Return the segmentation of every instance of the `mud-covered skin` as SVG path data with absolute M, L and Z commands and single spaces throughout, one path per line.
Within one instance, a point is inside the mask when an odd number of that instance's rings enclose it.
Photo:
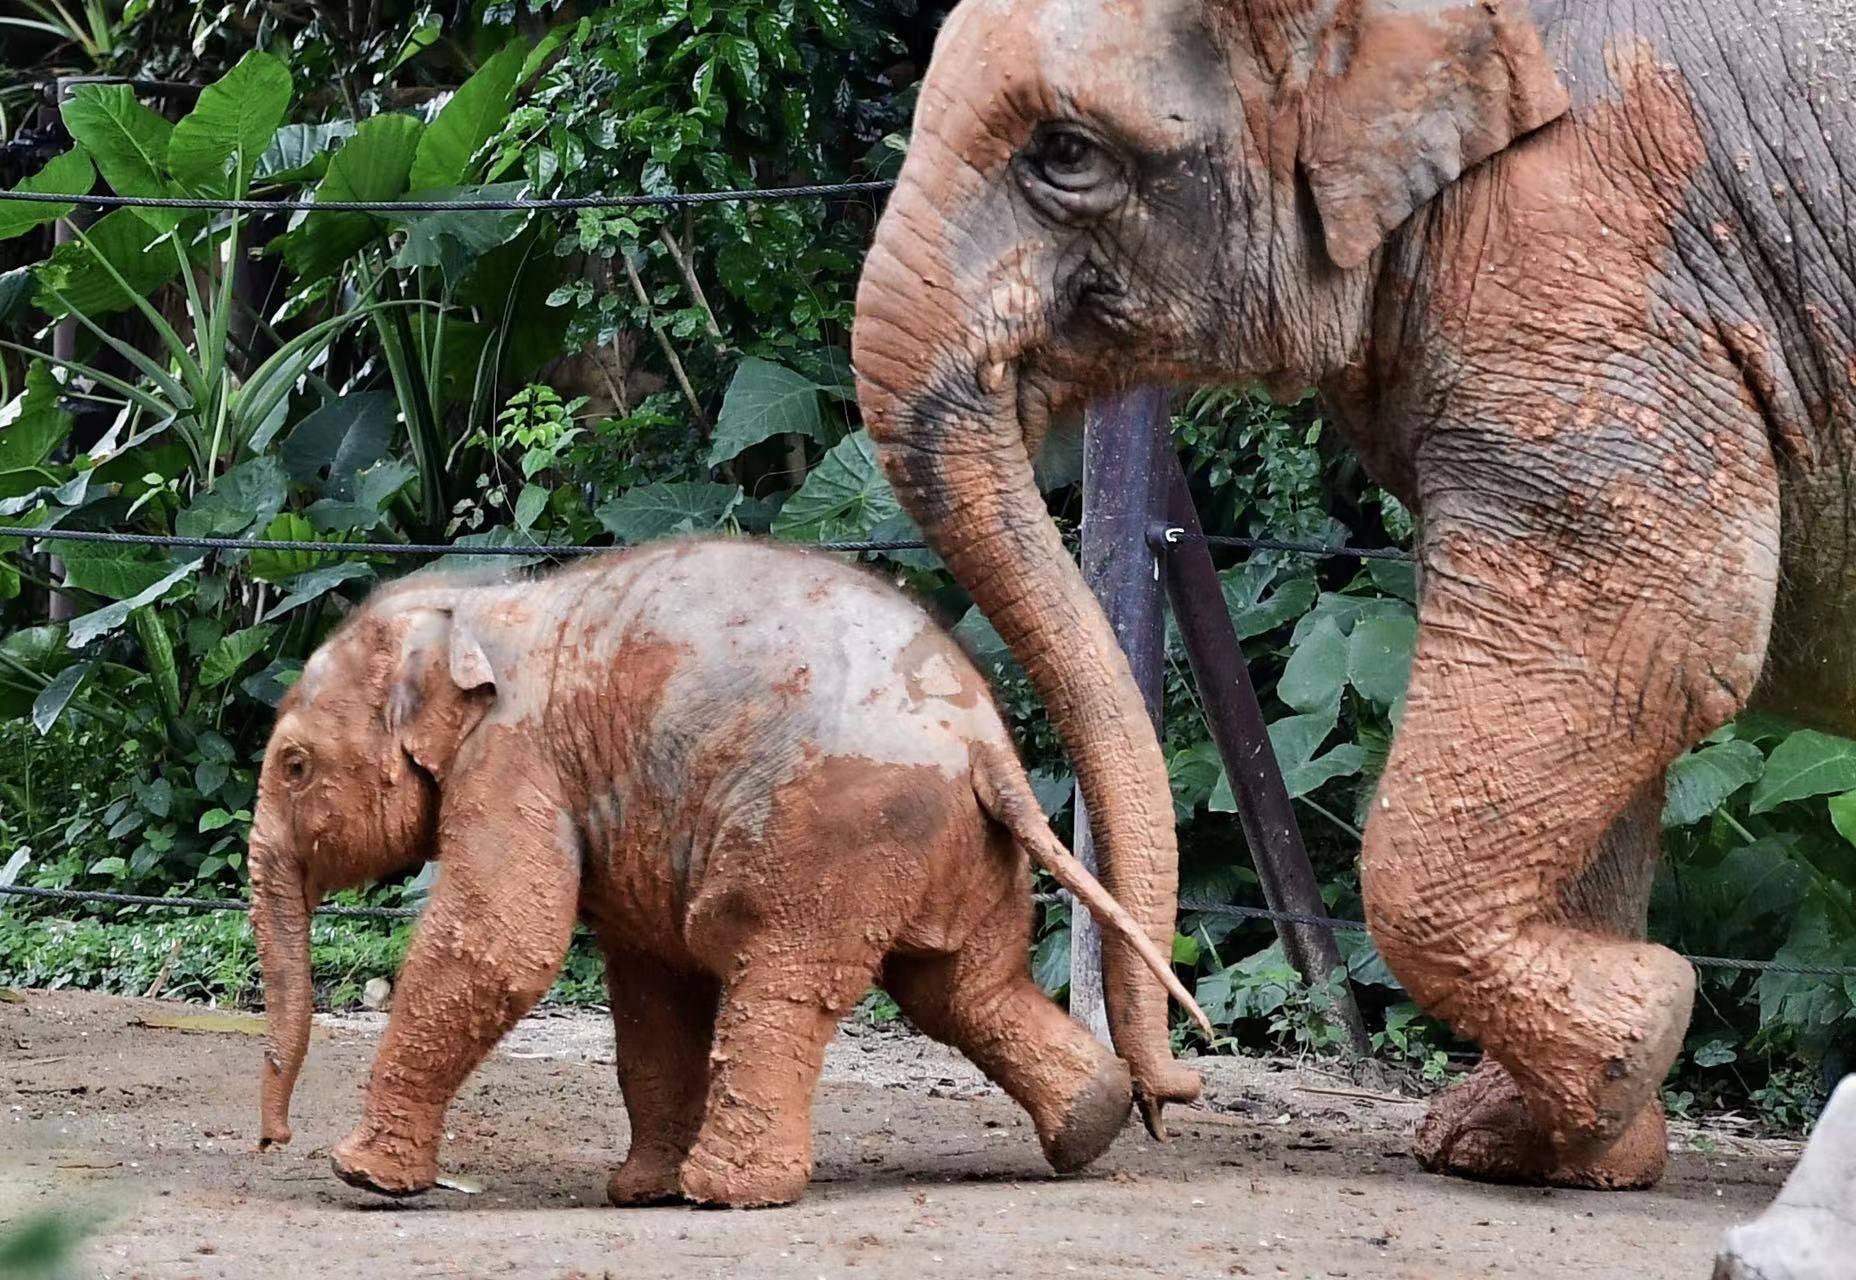
M 308 1016 L 304 913 L 323 894 L 435 856 L 443 869 L 404 964 L 360 1124 L 332 1153 L 342 1179 L 393 1196 L 432 1186 L 446 1107 L 469 1072 L 552 983 L 577 918 L 589 923 L 606 954 L 622 1086 L 635 1140 L 607 1191 L 613 1203 L 780 1204 L 801 1195 L 811 1170 L 810 1098 L 833 1027 L 880 975 L 916 1023 L 965 1051 L 1031 1113 L 1048 1158 L 1066 1171 L 1092 1161 L 1121 1131 L 1133 1099 L 1127 1068 L 1047 999 L 1028 976 L 1030 858 L 1047 867 L 1110 927 L 1135 927 L 1051 836 L 982 678 L 948 635 L 896 590 L 827 556 L 739 541 L 683 541 L 596 560 L 538 580 L 407 579 L 377 594 L 316 653 L 280 714 L 262 775 L 251 857 L 271 1033 L 264 1086 L 264 1143 L 288 1141 L 288 1095 L 304 1052 Z
M 1441 1100 L 1425 1144 L 1438 1166 L 1474 1176 L 1640 1184 L 1661 1166 L 1645 1142 L 1602 1177 L 1613 1143 L 1647 1131 L 1644 1115 L 1686 1029 L 1694 979 L 1686 963 L 1643 940 L 1642 901 L 1655 853 L 1655 823 L 1629 820 L 1674 757 L 1754 700 L 1841 730 L 1856 728 L 1856 568 L 1849 474 L 1856 455 L 1856 260 L 1845 197 L 1856 168 L 1856 21 L 1845 0 L 1647 0 L 1599 4 L 1560 0 L 966 0 L 945 25 L 921 95 L 910 153 L 864 271 L 854 345 L 863 407 L 898 495 L 1009 643 L 1050 705 L 1101 829 L 1106 882 L 1156 936 L 1169 925 L 1176 861 L 1163 765 L 1120 652 L 1045 518 L 1025 461 L 1052 414 L 1128 382 L 1258 379 L 1287 391 L 1312 385 L 1375 475 L 1420 517 L 1420 631 L 1404 718 L 1365 831 L 1367 913 L 1381 952 L 1418 1001 L 1479 1040 L 1494 1062 L 1471 1093 Z M 1162 1008 L 1144 976 L 1124 963 L 1108 985 L 1118 1037 Z M 1138 1082 L 1172 1064 L 1129 1056 Z M 1484 1135 L 1512 1126 L 1508 1155 Z M 1597 909 L 1613 883 L 1622 909 Z

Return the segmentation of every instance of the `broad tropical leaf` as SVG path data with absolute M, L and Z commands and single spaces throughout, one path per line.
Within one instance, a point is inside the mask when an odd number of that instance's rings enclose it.
M 1664 828 L 1686 826 L 1707 817 L 1740 788 L 1759 779 L 1765 768 L 1765 758 L 1756 746 L 1747 742 L 1731 740 L 1701 748 L 1677 758 L 1667 770 L 1666 795 L 1661 821 Z
M 202 687 L 213 688 L 231 679 L 244 664 L 264 649 L 277 628 L 268 624 L 261 624 L 223 636 L 208 653 L 200 672 L 199 683 Z
M 595 513 L 603 527 L 624 543 L 634 544 L 680 532 L 698 532 L 718 527 L 742 500 L 740 487 L 703 482 L 663 482 L 633 488 L 620 497 L 601 505 Z
M 49 160 L 37 173 L 19 183 L 12 191 L 37 194 L 88 194 L 95 182 L 96 171 L 86 151 L 79 145 Z M 74 205 L 0 200 L 0 240 L 13 237 L 68 215 L 74 209 Z
M 472 177 L 468 169 L 473 156 L 505 124 L 527 53 L 526 40 L 512 40 L 468 78 L 421 136 L 408 174 L 409 188 L 416 191 L 457 186 Z
M 36 361 L 28 368 L 23 392 L 0 408 L 0 472 L 40 467 L 72 430 L 72 418 L 59 404 L 61 389 L 60 381 L 42 361 Z
M 193 191 L 210 194 L 242 193 L 252 170 L 269 147 L 287 111 L 294 87 L 286 64 L 271 54 L 252 50 L 216 82 L 203 89 L 192 111 L 174 126 L 166 154 L 168 170 L 179 183 Z M 240 156 L 240 173 L 227 183 L 228 161 Z
M 1856 741 L 1811 730 L 1800 730 L 1785 738 L 1773 752 L 1751 797 L 1750 812 L 1756 814 L 1767 812 L 1788 801 L 1856 788 Z
M 173 194 L 167 175 L 167 160 L 173 125 L 137 100 L 133 87 L 125 84 L 92 84 L 79 86 L 60 108 L 67 132 L 87 151 L 99 171 L 116 194 L 137 197 L 165 197 Z M 140 208 L 123 210 L 155 227 L 172 228 L 181 219 L 177 210 Z
M 205 561 L 201 557 L 182 565 L 136 595 L 74 619 L 70 624 L 67 645 L 74 649 L 82 648 L 93 640 L 118 629 L 124 625 L 135 610 L 156 603 L 198 570 Z
M 731 460 L 750 447 L 782 433 L 795 433 L 817 440 L 823 435 L 819 384 L 777 363 L 750 356 L 742 360 L 731 380 L 717 419 L 707 465 L 714 467 Z
M 870 530 L 902 509 L 877 465 L 873 443 L 862 429 L 849 435 L 832 448 L 783 507 L 771 530 L 778 537 L 795 541 L 821 542 L 864 539 Z

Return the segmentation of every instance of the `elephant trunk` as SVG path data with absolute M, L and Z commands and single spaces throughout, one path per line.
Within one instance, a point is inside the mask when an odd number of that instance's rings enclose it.
M 1002 286 L 998 271 L 963 292 L 928 229 L 946 224 L 905 166 L 904 178 L 883 219 L 860 286 L 853 343 L 862 412 L 898 499 L 1025 668 L 1071 753 L 1100 849 L 1106 886 L 1164 955 L 1171 955 L 1177 894 L 1177 856 L 1168 776 L 1140 693 L 1113 632 L 1045 511 L 1021 420 L 1015 367 L 1039 324 L 1034 290 Z M 1107 1011 L 1115 1048 L 1129 1064 L 1148 1127 L 1158 1135 L 1162 1105 L 1197 1097 L 1199 1079 L 1171 1059 L 1166 994 L 1128 941 L 1111 934 L 1102 939 Z M 1000 299 L 1025 299 L 1021 314 L 999 314 Z
M 257 940 L 267 1019 L 267 1042 L 261 1076 L 261 1149 L 288 1142 L 292 1135 L 288 1120 L 290 1098 L 307 1050 L 311 1024 L 312 988 L 309 936 L 312 888 L 307 882 L 300 860 L 254 832 L 249 863 L 252 883 L 252 921 Z

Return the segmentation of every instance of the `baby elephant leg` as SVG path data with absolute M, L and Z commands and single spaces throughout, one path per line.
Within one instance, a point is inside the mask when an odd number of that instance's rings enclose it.
M 812 1168 L 811 1110 L 813 1094 L 835 1026 L 872 985 L 878 957 L 861 945 L 848 948 L 838 938 L 822 944 L 790 920 L 783 928 L 772 922 L 741 939 L 725 989 L 710 1056 L 706 1116 L 680 1175 L 682 1194 L 700 1204 L 751 1208 L 788 1203 L 802 1196 Z M 833 913 L 822 908 L 817 914 L 829 920 Z
M 1128 1066 L 1065 1014 L 1031 980 L 1027 966 L 1032 915 L 1027 885 L 1006 887 L 990 912 L 955 953 L 889 956 L 884 965 L 884 984 L 906 1014 L 926 1033 L 959 1049 L 1031 1114 L 1046 1158 L 1060 1173 L 1082 1168 L 1100 1156 L 1123 1130 L 1133 1102 Z
M 708 1059 L 718 1001 L 718 984 L 709 976 L 677 972 L 650 956 L 616 949 L 607 951 L 607 980 L 615 1031 L 617 1070 L 630 1124 L 632 1142 L 624 1163 L 608 1181 L 608 1200 L 617 1206 L 673 1202 L 680 1197 L 679 1171 L 701 1128 L 709 1079 Z
M 1852 1258 L 1856 1258 L 1856 1075 L 1850 1075 L 1839 1084 L 1818 1121 L 1806 1149 L 1772 1205 L 1757 1220 L 1728 1230 L 1716 1262 L 1715 1280 L 1837 1280 L 1850 1274 Z
M 353 1186 L 402 1197 L 429 1189 L 437 1178 L 437 1155 L 446 1108 L 468 1074 L 548 989 L 566 953 L 577 910 L 578 858 L 556 835 L 553 807 L 503 801 L 467 806 L 470 822 L 440 827 L 441 873 L 403 966 L 387 1028 L 370 1078 L 362 1123 L 331 1153 L 335 1173 Z

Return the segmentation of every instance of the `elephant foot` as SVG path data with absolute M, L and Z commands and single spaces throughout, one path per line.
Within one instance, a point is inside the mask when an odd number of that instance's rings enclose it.
M 1476 1018 L 1456 1017 L 1457 1024 L 1498 1050 L 1549 1142 L 1570 1164 L 1600 1164 L 1637 1123 L 1642 1112 L 1654 1104 L 1690 1020 L 1695 972 L 1685 960 L 1663 947 L 1552 928 L 1524 934 L 1508 952 L 1506 981 L 1481 985 L 1476 995 L 1499 1006 Z M 1648 1132 L 1634 1136 L 1648 1146 Z
M 757 1152 L 743 1160 L 731 1160 L 728 1155 L 699 1143 L 682 1166 L 678 1179 L 681 1196 L 696 1205 L 735 1208 L 760 1208 L 789 1204 L 801 1198 L 810 1179 L 810 1157 L 802 1153 Z
M 437 1184 L 436 1152 L 431 1147 L 419 1148 L 408 1143 L 374 1134 L 365 1125 L 340 1143 L 331 1153 L 331 1164 L 335 1175 L 350 1186 L 394 1198 L 404 1198 L 421 1194 Z
M 607 1186 L 607 1199 L 613 1206 L 634 1207 L 674 1203 L 683 1198 L 679 1172 L 682 1154 L 634 1148 L 620 1167 L 611 1174 Z
M 1060 1124 L 1049 1133 L 1039 1132 L 1040 1144 L 1048 1162 L 1058 1173 L 1069 1173 L 1087 1166 L 1103 1154 L 1122 1132 L 1134 1102 L 1129 1067 L 1121 1060 L 1105 1053 L 1101 1065 L 1073 1099 Z
M 1590 1158 L 1558 1152 L 1531 1113 L 1512 1077 L 1497 1060 L 1485 1056 L 1469 1077 L 1438 1094 L 1418 1128 L 1412 1151 L 1424 1170 L 1478 1181 L 1605 1190 L 1643 1189 L 1656 1184 L 1665 1167 L 1667 1143 L 1665 1118 L 1659 1100 L 1649 1102 L 1613 1144 Z
M 1850 1274 L 1850 1260 L 1856 1256 L 1856 1076 L 1846 1076 L 1832 1095 L 1801 1158 L 1770 1207 L 1755 1221 L 1728 1230 L 1716 1259 L 1714 1280 L 1837 1280 Z

